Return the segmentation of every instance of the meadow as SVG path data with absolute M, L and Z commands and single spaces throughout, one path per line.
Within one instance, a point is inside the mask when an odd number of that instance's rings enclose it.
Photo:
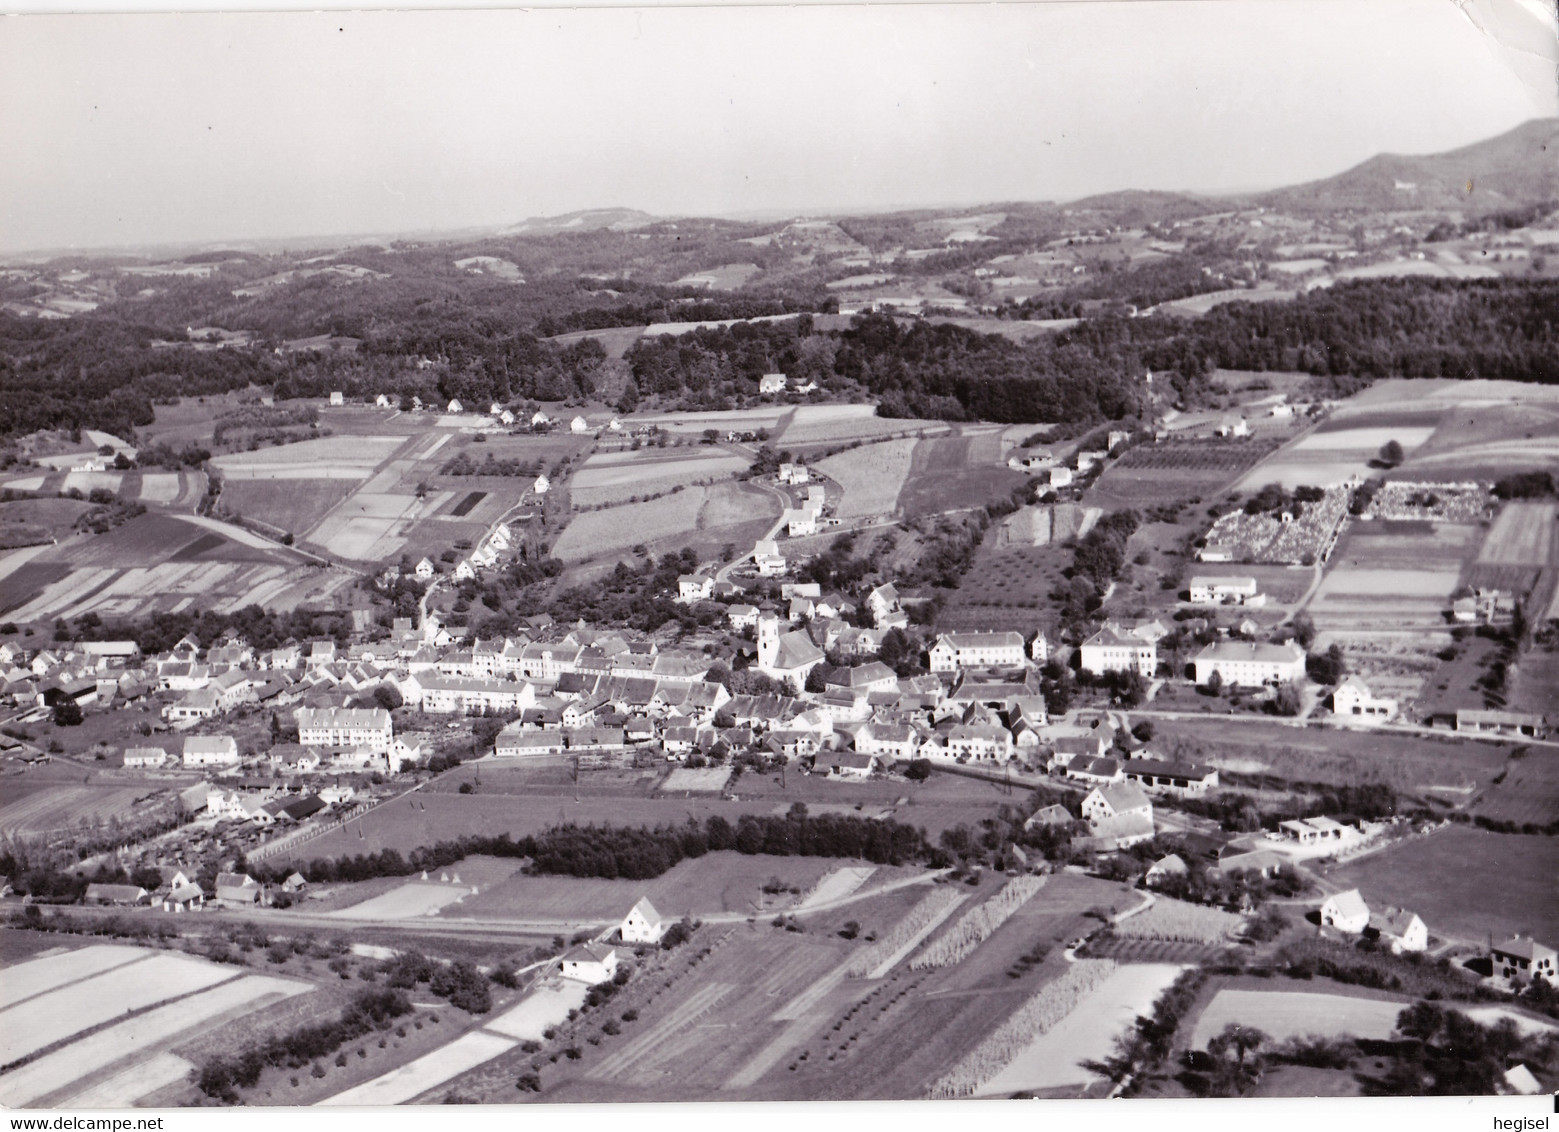
M 1205 498 L 1215 494 L 1282 444 L 1276 439 L 1219 440 L 1170 440 L 1134 447 L 1106 467 L 1090 490 L 1090 503 L 1094 494 L 1110 497 L 1113 507 L 1140 506 L 1191 498 Z
M 912 456 L 919 441 L 904 439 L 864 445 L 817 461 L 813 466 L 817 472 L 837 482 L 843 490 L 843 497 L 837 507 L 837 515 L 842 520 L 891 514 L 895 509 L 900 491 L 911 468 Z
M 1314 1034 L 1329 1037 L 1346 1036 L 1382 1040 L 1391 1037 L 1398 1014 L 1411 1003 L 1404 999 L 1379 999 L 1344 995 L 1291 991 L 1267 991 L 1221 988 L 1202 1011 L 1191 1034 L 1190 1048 L 1201 1049 L 1230 1023 L 1260 1028 L 1274 1043 Z
M 1454 826 L 1413 838 L 1354 862 L 1330 869 L 1327 877 L 1339 887 L 1356 886 L 1369 903 L 1392 903 L 1413 910 L 1424 920 L 1432 936 L 1450 937 L 1483 947 L 1491 934 L 1503 938 L 1519 932 L 1544 940 L 1559 939 L 1559 903 L 1553 899 L 1553 880 L 1559 869 L 1559 840 L 1550 837 L 1492 833 L 1469 826 Z
M 991 501 L 1006 499 L 1013 489 L 1027 482 L 1026 476 L 1007 467 L 1004 463 L 1000 430 L 989 426 L 964 426 L 962 435 L 923 439 L 915 446 L 911 466 L 899 494 L 898 509 L 907 519 L 949 511 L 973 509 Z
M 750 461 L 711 447 L 706 454 L 688 455 L 678 453 L 668 458 L 658 449 L 597 454 L 573 475 L 570 485 L 571 496 L 576 506 L 588 507 L 625 502 L 634 498 L 731 477 L 747 468 Z
M 1559 752 L 1545 745 L 1526 748 L 1520 759 L 1512 759 L 1500 776 L 1500 780 L 1478 794 L 1467 806 L 1468 812 L 1496 820 L 1544 826 L 1559 820 Z
M 741 483 L 727 482 L 704 486 L 694 486 L 645 502 L 619 505 L 574 515 L 552 550 L 563 561 L 580 561 L 601 556 L 620 554 L 641 543 L 656 555 L 691 545 L 702 559 L 713 558 L 726 542 L 744 550 L 750 548 L 752 540 L 764 534 L 778 515 L 778 503 L 770 492 Z

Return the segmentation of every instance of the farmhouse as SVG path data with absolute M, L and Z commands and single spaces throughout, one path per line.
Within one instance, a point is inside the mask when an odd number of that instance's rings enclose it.
M 744 604 L 734 604 L 726 608 L 728 621 L 732 629 L 756 628 L 760 610 L 755 606 Z
M 146 901 L 149 895 L 146 889 L 134 884 L 88 884 L 83 900 L 88 905 L 138 905 Z
M 759 394 L 766 394 L 783 393 L 787 386 L 787 379 L 785 374 L 781 373 L 762 374 L 759 379 Z
M 534 494 L 539 495 L 546 494 L 550 488 L 550 483 L 545 473 L 537 476 L 532 489 Z
M 1006 761 L 1013 757 L 1013 738 L 1010 732 L 993 724 L 971 723 L 958 723 L 951 728 L 946 737 L 947 756 L 963 760 L 984 761 Z
M 161 904 L 162 910 L 166 912 L 182 912 L 203 907 L 205 900 L 205 894 L 198 884 L 186 883 L 171 888 L 168 894 L 163 897 Z
M 1124 773 L 1120 762 L 1113 757 L 1078 755 L 1071 758 L 1065 765 L 1064 774 L 1067 778 L 1083 782 L 1099 784 L 1120 782 L 1124 780 Z
M 590 426 L 587 420 L 582 416 L 577 415 L 570 421 L 570 432 L 577 435 L 586 433 L 590 431 Z
M 1552 985 L 1559 981 L 1559 969 L 1555 968 L 1559 960 L 1559 954 L 1552 948 L 1540 943 L 1529 937 L 1516 936 L 1491 947 L 1492 974 L 1494 978 L 1515 984 L 1524 984 L 1539 976 Z
M 873 619 L 874 626 L 880 629 L 908 626 L 908 614 L 902 610 L 898 592 L 891 582 L 876 587 L 868 594 L 867 605 Z
M 678 600 L 683 603 L 690 603 L 710 599 L 713 593 L 714 581 L 712 576 L 693 574 L 682 574 L 678 580 Z
M 781 463 L 778 472 L 778 480 L 781 484 L 794 485 L 804 485 L 808 483 L 810 477 L 808 468 L 804 465 L 795 463 Z
M 448 404 L 447 411 L 452 414 L 458 414 L 463 412 L 463 404 L 457 399 L 452 399 Z
M 1287 837 L 1297 841 L 1302 845 L 1314 845 L 1332 841 L 1341 841 L 1348 827 L 1326 817 L 1315 817 L 1304 819 L 1284 821 L 1279 824 L 1279 831 Z
M 930 672 L 952 672 L 966 668 L 989 667 L 1019 667 L 1025 663 L 1024 639 L 1020 633 L 1009 632 L 955 632 L 940 635 L 928 654 Z
M 1195 576 L 1190 580 L 1189 587 L 1190 602 L 1194 604 L 1246 604 L 1258 595 L 1257 581 L 1251 577 L 1225 577 Z
M 329 396 L 329 404 L 332 406 L 340 406 L 344 405 L 344 394 L 340 391 L 332 391 Z
M 1159 859 L 1145 872 L 1144 883 L 1150 888 L 1159 886 L 1170 877 L 1185 877 L 1190 873 L 1187 864 L 1179 855 L 1171 853 Z
M 1321 925 L 1332 927 L 1344 933 L 1357 935 L 1364 932 L 1370 921 L 1370 910 L 1356 888 L 1329 896 L 1320 908 Z
M 873 755 L 857 751 L 841 751 L 817 756 L 816 765 L 819 770 L 826 766 L 828 775 L 833 778 L 839 778 L 861 780 L 869 778 L 872 771 L 876 769 L 876 759 Z
M 1206 685 L 1215 671 L 1224 685 L 1255 686 L 1297 681 L 1305 675 L 1305 652 L 1295 641 L 1279 644 L 1225 640 L 1208 645 L 1194 659 L 1195 682 L 1199 685 Z
M 1394 954 L 1405 952 L 1421 952 L 1427 949 L 1428 935 L 1426 925 L 1416 914 L 1401 908 L 1390 908 L 1371 914 L 1366 930 L 1367 934 L 1388 945 Z
M 560 972 L 562 977 L 587 983 L 592 985 L 610 980 L 617 970 L 618 958 L 616 949 L 600 943 L 589 942 L 573 947 L 560 957 Z
M 366 747 L 378 754 L 388 751 L 393 735 L 390 714 L 385 708 L 299 708 L 295 714 L 299 735 L 299 742 L 305 746 L 341 746 Z
M 185 739 L 182 755 L 182 762 L 185 767 L 236 766 L 240 760 L 235 739 L 230 736 L 190 736 Z
M 660 942 L 668 926 L 647 898 L 641 898 L 630 911 L 621 924 L 620 932 L 622 940 L 626 943 L 641 943 L 654 944 Z
M 785 509 L 783 516 L 783 520 L 788 536 L 792 538 L 809 536 L 817 533 L 817 512 L 806 509 Z
M 1349 677 L 1334 689 L 1331 697 L 1333 714 L 1350 721 L 1369 722 L 1385 722 L 1397 714 L 1398 707 L 1396 699 L 1375 698 L 1359 676 L 1354 675 Z
M 214 717 L 218 712 L 219 700 L 217 692 L 207 687 L 189 691 L 179 700 L 165 706 L 162 712 L 163 718 L 171 722 L 206 719 Z
M 908 723 L 868 722 L 857 731 L 854 738 L 856 752 L 890 757 L 901 760 L 913 758 L 919 746 L 919 735 Z
M 228 873 L 217 875 L 215 887 L 216 900 L 219 906 L 228 907 L 253 906 L 261 902 L 262 888 L 254 879 L 246 874 L 234 874 Z
M 1084 641 L 1080 649 L 1080 666 L 1087 672 L 1098 675 L 1119 671 L 1135 672 L 1146 678 L 1152 678 L 1157 668 L 1157 644 L 1143 639 L 1112 622 L 1107 622 L 1098 632 Z
M 146 747 L 144 748 L 127 748 L 123 755 L 123 764 L 126 768 L 141 769 L 160 767 L 167 764 L 169 756 L 165 749 L 158 747 Z
M 1250 433 L 1248 422 L 1242 417 L 1224 416 L 1215 430 L 1219 437 L 1247 437 Z
M 1139 787 L 1131 783 L 1124 783 L 1095 787 L 1084 799 L 1081 806 L 1083 817 L 1091 821 L 1133 813 L 1140 813 L 1152 817 L 1152 803 L 1146 793 Z

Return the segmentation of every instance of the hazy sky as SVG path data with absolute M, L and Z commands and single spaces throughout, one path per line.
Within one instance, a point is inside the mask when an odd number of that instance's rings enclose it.
M 719 214 L 1070 198 L 1123 187 L 1223 191 L 1275 186 L 1332 174 L 1378 152 L 1431 153 L 1491 136 L 1530 118 L 1559 114 L 1542 0 L 1172 0 L 1168 2 L 436 11 L 4 16 L 0 28 L 0 250 L 495 225 L 588 207 L 629 206 L 659 213 Z

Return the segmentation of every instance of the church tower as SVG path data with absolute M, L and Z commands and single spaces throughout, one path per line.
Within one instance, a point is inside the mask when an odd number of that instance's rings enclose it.
M 760 670 L 767 672 L 773 668 L 778 658 L 780 638 L 780 624 L 778 618 L 770 613 L 760 616 L 757 626 L 757 665 Z

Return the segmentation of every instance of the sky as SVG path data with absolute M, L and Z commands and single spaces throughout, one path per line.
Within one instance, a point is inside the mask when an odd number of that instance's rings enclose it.
M 1552 12 L 1535 0 L 1151 0 L 1144 2 L 761 6 L 162 14 L 9 14 L 0 19 L 0 251 L 403 232 L 513 224 L 527 217 L 618 205 L 665 215 L 797 214 L 1018 200 L 1063 200 L 1124 188 L 1231 192 L 1327 177 L 1380 152 L 1433 153 L 1493 136 L 1532 118 L 1559 115 Z

